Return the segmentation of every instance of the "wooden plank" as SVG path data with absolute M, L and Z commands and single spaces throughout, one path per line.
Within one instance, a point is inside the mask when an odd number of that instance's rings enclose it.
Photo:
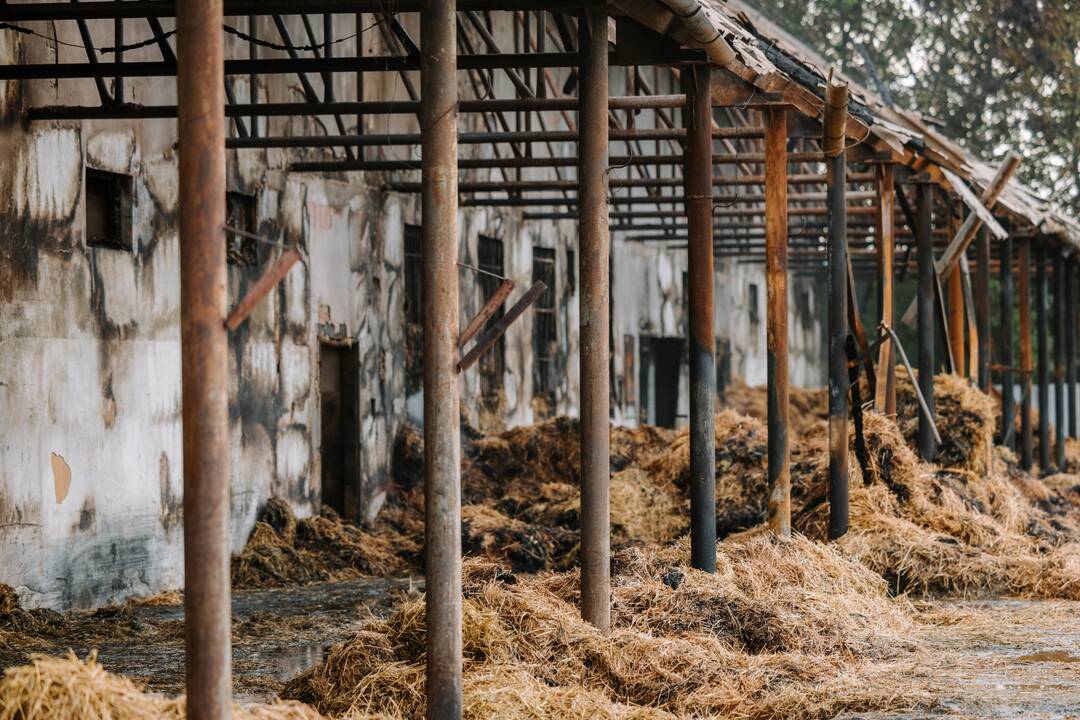
M 229 314 L 225 323 L 227 330 L 235 330 L 251 312 L 254 308 L 285 276 L 293 266 L 301 258 L 299 251 L 293 246 L 284 251 L 274 264 L 259 279 Z
M 463 373 L 485 354 L 527 308 L 537 300 L 548 287 L 542 281 L 536 281 L 527 293 L 486 331 L 482 334 L 471 350 L 458 361 L 458 370 Z
M 1004 229 L 990 211 L 961 178 L 945 168 L 941 168 L 941 171 L 953 189 L 970 211 L 978 215 L 980 222 L 998 239 L 1003 239 L 1008 236 L 1008 231 Z
M 974 238 L 977 230 L 982 224 L 980 216 L 973 212 L 968 217 L 953 238 L 942 256 L 935 262 L 935 270 L 940 280 L 946 277 L 951 271 Z M 1021 159 L 1017 153 L 1010 151 L 990 183 L 980 197 L 981 204 L 988 209 L 992 209 L 1018 166 Z M 902 317 L 903 322 L 910 325 L 914 323 L 917 304 L 913 301 Z
M 458 340 L 458 349 L 462 348 L 466 345 L 497 311 L 503 304 L 515 286 L 512 280 L 504 279 L 496 291 L 481 310 L 471 319 Z

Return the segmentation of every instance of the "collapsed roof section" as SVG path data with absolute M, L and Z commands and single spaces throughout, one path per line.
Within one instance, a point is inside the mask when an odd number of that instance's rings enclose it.
M 779 96 L 810 117 L 821 120 L 824 110 L 824 89 L 829 61 L 742 0 L 613 0 L 617 9 L 639 22 L 685 45 L 703 49 L 713 64 L 725 69 L 731 74 L 720 82 L 730 82 L 733 75 L 763 92 Z M 892 107 L 873 91 L 839 72 L 833 74 L 849 83 L 852 98 L 848 134 L 855 142 L 868 142 L 914 170 L 930 172 L 951 186 L 957 177 L 983 191 L 990 185 L 997 169 L 931 127 L 920 112 Z M 1018 180 L 1010 179 L 998 201 L 998 208 L 1007 212 L 1015 224 L 1038 234 L 1053 236 L 1080 249 L 1080 223 Z M 953 180 L 939 171 L 948 170 Z

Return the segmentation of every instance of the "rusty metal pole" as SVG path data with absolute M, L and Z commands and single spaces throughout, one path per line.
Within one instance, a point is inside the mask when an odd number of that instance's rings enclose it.
M 1060 254 L 1056 254 L 1053 259 L 1054 275 L 1053 309 L 1055 370 L 1054 374 L 1055 388 L 1055 462 L 1058 473 L 1065 469 L 1065 440 L 1067 432 L 1066 371 L 1066 322 L 1065 315 L 1066 293 L 1066 261 Z
M 991 389 L 990 366 L 990 299 L 989 295 L 991 252 L 989 231 L 983 227 L 976 241 L 976 275 L 974 284 L 976 325 L 977 329 L 978 360 L 977 375 L 979 387 L 984 393 L 989 393 Z
M 1066 383 L 1069 406 L 1069 437 L 1074 438 L 1080 437 L 1080 427 L 1078 427 L 1078 403 L 1080 399 L 1077 395 L 1077 326 L 1079 301 L 1076 294 L 1077 282 L 1077 271 L 1080 265 L 1075 254 L 1066 261 L 1066 293 L 1065 298 L 1066 320 Z
M 1047 314 L 1049 297 L 1047 266 L 1046 238 L 1041 238 L 1036 250 L 1036 319 L 1038 339 L 1037 356 L 1037 381 L 1039 420 L 1039 456 L 1040 474 L 1045 475 L 1049 472 L 1051 461 L 1050 449 L 1051 445 L 1049 427 L 1051 410 L 1049 400 L 1049 331 Z
M 959 262 L 950 273 L 946 286 L 947 304 L 948 341 L 950 346 L 949 354 L 952 359 L 952 372 L 961 376 L 966 376 L 965 329 L 965 300 L 962 283 L 961 268 Z M 955 220 L 950 226 L 950 234 L 954 233 Z
M 714 399 L 716 394 L 716 373 L 714 351 L 714 290 L 712 160 L 712 110 L 710 65 L 696 64 L 683 68 L 682 78 L 686 86 L 687 106 L 683 114 L 687 129 L 685 187 L 688 230 L 689 360 L 690 386 L 689 400 L 691 535 L 691 565 L 700 570 L 716 572 L 716 528 Z
M 1012 267 L 1013 261 L 1012 237 L 1002 239 L 1000 255 L 1000 281 L 1001 285 L 1000 306 L 1001 329 L 999 341 L 1001 364 L 1003 368 L 1001 376 L 1002 414 L 1002 438 L 1006 447 L 1016 448 L 1014 435 L 1011 431 L 1015 422 L 1014 374 L 1011 368 L 1014 362 L 1013 349 L 1013 303 L 1014 287 Z
M 823 150 L 827 159 L 827 203 L 829 210 L 828 252 L 829 298 L 829 536 L 832 540 L 847 533 L 849 523 L 848 450 L 849 376 L 846 340 L 848 335 L 848 269 L 846 191 L 846 157 L 845 153 L 848 91 L 847 84 L 829 84 L 826 90 L 825 115 L 823 121 Z
M 457 204 L 457 69 L 455 0 L 423 0 L 421 15 L 421 55 L 422 215 L 423 389 L 425 458 L 426 660 L 426 717 L 430 720 L 456 720 L 462 717 L 462 627 L 459 396 L 457 364 L 458 314 L 459 310 Z
M 935 308 L 936 296 L 932 225 L 933 185 L 925 180 L 917 184 L 917 225 L 916 229 L 918 260 L 918 305 L 919 385 L 931 415 L 936 415 L 934 395 L 935 346 Z M 923 460 L 932 461 L 936 453 L 936 444 L 930 420 L 920 414 L 918 429 L 918 447 L 920 456 Z
M 894 174 L 892 163 L 883 163 L 878 166 L 877 193 L 880 210 L 877 217 L 878 268 L 880 303 L 880 321 L 892 328 L 894 321 L 894 280 L 895 208 Z M 879 352 L 877 372 L 875 406 L 878 412 L 888 415 L 896 415 L 895 365 L 895 346 L 890 336 L 884 340 Z
M 609 353 L 609 238 L 607 208 L 608 108 L 608 17 L 603 9 L 590 8 L 583 11 L 579 25 L 579 45 L 581 60 L 579 79 L 579 185 L 580 343 L 581 521 L 581 609 L 583 618 L 606 632 L 610 626 L 610 454 L 608 357 Z
M 1032 348 L 1030 274 L 1031 268 L 1031 238 L 1021 238 L 1019 244 L 1018 269 L 1018 315 L 1020 323 L 1019 333 L 1021 372 L 1021 400 L 1020 419 L 1021 423 L 1020 442 L 1020 464 L 1023 469 L 1030 471 L 1033 466 L 1033 432 L 1031 412 L 1032 408 L 1032 386 L 1033 352 Z
M 220 720 L 231 717 L 230 496 L 229 488 L 228 349 L 225 321 L 227 302 L 226 245 L 224 229 L 226 188 L 224 67 L 223 0 L 194 0 L 179 4 L 177 10 L 180 278 L 180 301 L 184 488 L 185 636 L 185 665 L 188 717 L 198 720 Z
M 767 327 L 767 437 L 769 495 L 767 512 L 769 528 L 778 536 L 789 537 L 791 533 L 791 493 L 788 438 L 789 401 L 788 339 L 788 207 L 787 110 L 781 106 L 765 110 L 765 188 Z

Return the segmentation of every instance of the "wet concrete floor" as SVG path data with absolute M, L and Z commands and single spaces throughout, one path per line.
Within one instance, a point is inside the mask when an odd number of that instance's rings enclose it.
M 929 612 L 945 622 L 926 634 L 925 642 L 931 648 L 934 660 L 909 680 L 915 685 L 926 688 L 938 698 L 938 706 L 933 711 L 876 713 L 844 716 L 845 720 L 915 720 L 923 718 L 957 718 L 985 720 L 1080 720 L 1080 602 L 1000 599 L 984 601 L 946 601 L 934 603 Z
M 989 720 L 1080 720 L 1080 602 L 999 599 L 983 601 L 937 601 L 919 605 L 929 623 L 921 639 L 930 650 L 926 664 L 901 681 L 938 699 L 932 710 L 844 715 L 842 720 L 908 720 L 950 718 Z M 283 683 L 322 660 L 326 650 L 372 620 L 386 615 L 407 596 L 420 596 L 422 578 L 371 578 L 269 590 L 233 592 L 234 691 L 240 702 L 270 700 L 282 689 Z M 31 653 L 61 654 L 69 647 L 82 657 L 95 648 L 105 669 L 132 677 L 152 690 L 174 695 L 183 692 L 183 613 L 181 605 L 131 605 L 63 616 L 43 633 L 25 635 L 18 645 L 0 643 L 0 667 L 25 663 Z
M 326 650 L 375 618 L 383 617 L 406 597 L 419 594 L 423 587 L 421 578 L 368 578 L 279 589 L 233 591 L 233 656 L 234 692 L 239 702 L 273 700 L 285 682 L 322 660 Z M 62 654 L 69 648 L 82 658 L 96 648 L 99 661 L 108 671 L 127 675 L 149 689 L 171 695 L 183 693 L 184 673 L 183 607 L 176 604 L 145 606 L 134 603 L 89 613 L 71 613 L 39 634 L 27 634 L 16 644 L 0 647 L 0 668 L 25 663 L 32 653 Z

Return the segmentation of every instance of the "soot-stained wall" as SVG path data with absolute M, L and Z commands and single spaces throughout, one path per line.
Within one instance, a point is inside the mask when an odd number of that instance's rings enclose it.
M 25 123 L 27 106 L 100 103 L 92 82 L 62 81 L 0 85 L 0 306 L 0 424 L 6 430 L 0 445 L 0 581 L 14 586 L 28 605 L 84 608 L 182 585 L 183 472 L 180 397 L 178 187 L 174 120 Z M 383 192 L 383 175 L 289 173 L 293 159 L 327 157 L 327 151 L 243 150 L 228 153 L 228 190 L 251 198 L 255 233 L 277 244 L 298 243 L 304 258 L 229 338 L 230 479 L 232 547 L 240 551 L 266 498 L 280 495 L 302 516 L 316 512 L 321 501 L 320 346 L 325 341 L 357 348 L 359 511 L 370 520 L 381 507 L 390 473 L 394 437 L 409 417 L 405 388 L 404 227 L 421 222 L 418 196 Z M 565 278 L 575 239 L 572 223 L 522 223 L 520 215 L 497 207 L 461 210 L 461 263 L 475 266 L 480 234 L 503 240 L 505 273 L 518 284 L 511 303 L 532 284 L 532 247 L 556 250 L 560 357 L 576 357 L 576 295 Z M 462 377 L 463 408 L 471 422 L 488 427 L 532 422 L 532 321 L 528 313 L 507 332 L 501 414 L 481 413 L 477 368 Z M 131 180 L 131 251 L 87 245 L 85 169 L 122 173 Z M 80 62 L 74 49 L 0 31 L 0 62 Z M 229 266 L 229 303 L 234 305 L 281 251 L 275 245 L 256 243 L 250 263 Z M 176 103 L 172 82 L 129 78 L 125 89 L 129 101 L 153 106 Z M 260 77 L 259 98 L 270 103 L 303 101 L 294 77 Z M 280 118 L 256 123 L 260 134 L 323 133 L 316 119 Z M 561 368 L 554 412 L 576 413 L 576 362 Z M 461 322 L 481 308 L 484 298 L 474 273 L 461 269 Z M 365 117 L 366 131 L 416 132 L 415 117 Z M 400 97 L 398 78 L 377 77 L 365 90 L 367 100 Z M 377 35 L 364 33 L 367 53 L 388 52 Z M 128 60 L 156 60 L 156 47 L 128 52 Z M 58 23 L 59 40 L 80 42 L 75 28 Z M 351 79 L 335 75 L 337 97 L 349 97 Z M 249 94 L 246 78 L 235 77 L 234 91 L 242 101 Z M 111 23 L 90 23 L 93 33 L 111 33 Z M 479 129 L 481 120 L 463 116 L 463 128 Z M 497 92 L 512 92 L 506 78 L 497 79 Z M 474 146 L 462 152 L 483 155 L 488 149 Z M 265 17 L 261 34 L 276 32 Z
M 182 585 L 183 474 L 180 393 L 178 187 L 175 120 L 25 123 L 27 106 L 100 103 L 93 82 L 0 83 L 0 409 L 0 582 L 13 585 L 28 605 L 84 608 Z M 330 150 L 235 150 L 228 154 L 228 190 L 251 197 L 253 230 L 275 244 L 298 243 L 304 258 L 229 338 L 230 478 L 232 547 L 241 549 L 266 498 L 280 495 L 302 516 L 318 511 L 321 494 L 320 345 L 346 344 L 356 350 L 358 506 L 362 519 L 372 519 L 384 502 L 395 436 L 405 422 L 420 422 L 420 394 L 406 394 L 405 228 L 422 223 L 418 194 L 385 192 L 382 175 L 295 173 L 287 167 L 294 159 L 328 159 Z M 460 377 L 464 417 L 487 431 L 536 421 L 553 414 L 578 414 L 578 308 L 576 223 L 572 220 L 523 220 L 521 212 L 499 207 L 470 207 L 459 210 L 461 327 L 485 302 L 477 273 L 481 236 L 502 241 L 504 274 L 516 283 L 511 304 L 533 283 L 535 249 L 553 251 L 555 340 L 553 406 L 535 401 L 534 312 L 526 312 L 505 334 L 503 372 L 496 411 L 482 404 L 479 366 Z M 686 252 L 615 239 L 613 243 L 612 286 L 613 420 L 630 424 L 640 419 L 628 395 L 624 338 L 685 336 L 683 276 Z M 717 266 L 717 333 L 735 348 L 734 374 L 755 383 L 764 381 L 764 328 L 743 326 L 748 283 L 756 282 L 764 301 L 764 280 L 759 268 Z M 88 246 L 84 178 L 87 167 L 131 177 L 133 243 L 130 251 Z M 0 31 L 0 63 L 80 62 L 79 49 Z M 792 339 L 794 383 L 820 382 L 820 325 L 801 314 Z M 281 251 L 279 246 L 257 242 L 249 263 L 229 265 L 229 303 L 234 305 Z M 175 104 L 173 84 L 159 79 L 128 79 L 127 100 L 148 105 Z M 263 118 L 254 127 L 263 135 L 322 134 L 328 118 Z M 266 102 L 303 102 L 305 93 L 292 76 L 260 77 L 259 100 Z M 366 132 L 418 132 L 415 116 L 364 116 Z M 365 100 L 403 98 L 400 78 L 381 73 L 364 84 Z M 390 52 L 374 29 L 361 34 L 368 55 Z M 510 97 L 516 90 L 505 73 L 490 76 L 495 96 Z M 334 75 L 334 97 L 355 98 L 351 76 Z M 402 159 L 405 148 L 368 148 L 370 159 Z M 573 155 L 574 146 L 534 144 L 535 154 Z M 126 61 L 158 60 L 156 46 L 127 52 Z M 491 146 L 461 145 L 460 156 L 493 157 Z M 238 102 L 251 98 L 246 77 L 233 77 Z M 59 40 L 81 42 L 75 27 L 57 23 Z M 513 47 L 512 26 L 493 28 L 500 45 Z M 475 113 L 458 119 L 462 130 L 486 129 Z M 463 172 L 462 180 L 499 180 L 494 171 Z M 524 168 L 520 179 L 544 179 L 546 170 Z M 337 35 L 349 36 L 351 19 L 338 16 Z M 89 23 L 93 33 L 111 33 L 111 21 Z M 554 130 L 568 119 L 552 112 L 544 120 Z M 553 88 L 567 81 L 566 70 L 552 69 Z M 261 18 L 259 34 L 273 36 L 271 18 Z M 294 38 L 305 33 L 297 18 L 290 18 Z M 621 69 L 613 69 L 613 92 L 620 91 Z M 462 96 L 476 92 L 463 73 Z M 682 369 L 678 390 L 685 406 L 685 373 Z

